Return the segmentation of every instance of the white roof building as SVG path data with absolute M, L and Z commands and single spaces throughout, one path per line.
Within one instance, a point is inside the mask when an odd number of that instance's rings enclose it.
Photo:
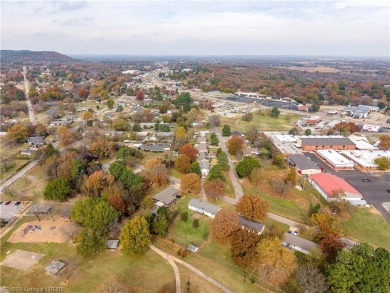
M 347 137 L 355 144 L 357 149 L 360 150 L 377 150 L 378 148 L 369 143 L 366 137 L 367 136 L 359 136 L 353 134 Z
M 316 153 L 320 155 L 323 159 L 329 163 L 336 169 L 352 169 L 354 166 L 354 162 L 349 160 L 345 157 L 343 156 L 339 153 L 334 150 L 330 149 L 325 149 L 327 150 L 316 150 Z
M 375 162 L 374 160 L 379 157 L 386 157 L 390 158 L 390 151 L 388 150 L 346 150 L 344 151 L 339 151 L 339 153 L 343 155 L 357 164 L 364 168 L 378 168 L 378 166 Z

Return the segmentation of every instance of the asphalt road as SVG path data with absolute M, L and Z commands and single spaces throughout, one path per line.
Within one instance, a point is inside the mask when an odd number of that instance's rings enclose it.
M 27 103 L 29 118 L 31 123 L 35 125 L 36 123 L 35 115 L 34 110 L 32 106 L 31 102 L 29 98 L 30 83 L 27 78 L 27 67 L 23 65 L 24 86 L 25 88 L 26 103 Z

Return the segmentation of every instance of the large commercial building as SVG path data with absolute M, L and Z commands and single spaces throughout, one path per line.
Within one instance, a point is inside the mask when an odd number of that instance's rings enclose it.
M 356 145 L 349 139 L 342 136 L 333 135 L 335 136 L 328 136 L 314 135 L 312 136 L 300 136 L 297 140 L 297 146 L 300 147 L 304 151 L 310 151 L 330 149 L 335 150 L 352 150 L 356 149 Z
M 354 150 L 352 151 L 339 151 L 339 153 L 343 155 L 345 157 L 355 162 L 355 163 L 359 168 L 367 171 L 370 170 L 378 170 L 378 166 L 375 162 L 375 159 L 381 157 L 388 157 L 390 160 L 390 151 L 386 150 Z
M 320 157 L 329 165 L 334 169 L 337 170 L 353 170 L 354 168 L 354 162 L 349 160 L 345 157 L 343 156 L 339 153 L 333 150 L 329 149 L 325 150 L 318 150 L 317 149 L 316 154 Z
M 312 185 L 325 199 L 329 201 L 340 200 L 347 200 L 351 202 L 351 204 L 359 204 L 366 203 L 362 199 L 362 195 L 353 187 L 343 179 L 336 176 L 332 174 L 326 173 L 320 173 L 320 174 L 309 175 L 309 181 Z

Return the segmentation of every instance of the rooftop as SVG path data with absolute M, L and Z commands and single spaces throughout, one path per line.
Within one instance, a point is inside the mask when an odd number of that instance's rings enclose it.
M 332 196 L 334 191 L 341 191 L 345 193 L 351 193 L 357 195 L 361 195 L 358 191 L 343 179 L 339 177 L 332 174 L 326 173 L 321 173 L 317 174 L 314 174 L 309 176 L 310 179 L 316 182 L 319 187 L 323 190 L 330 196 Z
M 316 154 L 317 153 L 326 160 L 336 167 L 352 167 L 354 166 L 354 162 L 351 161 L 346 158 L 337 152 L 333 150 L 329 149 L 325 150 L 316 150 Z
M 240 215 L 239 217 L 240 223 L 244 226 L 251 228 L 256 231 L 260 232 L 260 233 L 264 231 L 265 225 L 261 223 L 254 221 L 248 219 Z
M 221 208 L 220 207 L 198 199 L 191 199 L 188 204 L 190 206 L 200 209 L 204 211 L 212 214 L 216 214 Z
M 293 154 L 288 157 L 289 161 L 290 160 L 295 164 L 298 169 L 303 170 L 313 169 L 320 170 L 320 168 L 306 156 L 301 154 Z
M 177 196 L 179 192 L 179 190 L 177 189 L 172 187 L 168 187 L 155 195 L 153 198 L 167 205 L 171 204 L 171 203 L 177 199 L 176 195 Z
M 66 264 L 62 262 L 55 260 L 53 262 L 48 265 L 45 269 L 46 272 L 51 274 L 55 275 L 59 272 L 64 268 Z
M 357 150 L 349 151 L 351 150 L 346 150 L 344 151 L 339 151 L 339 153 L 347 157 L 360 165 L 364 167 L 377 167 L 377 165 L 374 161 L 376 158 L 384 156 L 385 157 L 389 157 L 390 159 L 390 151 L 388 150 Z
M 323 136 L 320 135 L 316 136 L 300 136 L 300 139 L 304 145 L 338 145 L 349 146 L 351 145 L 355 146 L 355 144 L 349 139 L 342 136 Z

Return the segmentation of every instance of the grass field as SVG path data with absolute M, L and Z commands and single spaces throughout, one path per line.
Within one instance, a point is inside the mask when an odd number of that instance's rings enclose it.
M 172 269 L 168 263 L 157 254 L 151 251 L 142 257 L 128 257 L 123 255 L 120 251 L 112 252 L 108 251 L 91 258 L 83 258 L 76 254 L 75 246 L 64 243 L 9 243 L 4 240 L 17 231 L 18 231 L 20 226 L 36 217 L 25 217 L 16 225 L 14 229 L 4 236 L 1 242 L 1 260 L 5 257 L 7 251 L 13 251 L 17 249 L 40 253 L 45 255 L 39 262 L 27 272 L 7 267 L 1 266 L 1 286 L 22 287 L 60 287 L 64 286 L 64 292 L 92 292 L 105 281 L 112 278 L 129 285 L 133 292 L 157 292 L 162 288 L 174 288 L 174 275 Z M 75 267 L 67 285 L 63 284 L 61 278 L 45 274 L 44 269 L 53 259 L 57 259 L 65 261 L 69 266 Z
M 8 187 L 13 190 L 18 192 L 24 199 L 32 200 L 36 200 L 40 198 L 45 187 L 48 181 L 47 181 L 43 167 L 37 165 L 29 171 L 23 176 Z
M 390 249 L 390 225 L 385 221 L 381 215 L 373 213 L 366 209 L 358 208 L 352 215 L 348 220 L 342 221 L 342 228 L 344 233 L 352 238 L 378 246 Z
M 246 194 L 258 194 L 262 198 L 266 199 L 270 205 L 270 211 L 274 213 L 299 222 L 308 222 L 307 209 L 304 208 L 295 201 L 287 199 L 282 199 L 274 196 L 268 195 L 256 189 L 250 184 L 244 184 L 243 187 Z
M 232 130 L 244 131 L 248 130 L 251 126 L 255 126 L 261 131 L 271 130 L 274 131 L 287 131 L 291 129 L 296 121 L 303 116 L 295 114 L 282 114 L 277 118 L 273 118 L 269 116 L 261 116 L 260 114 L 254 113 L 253 120 L 249 122 L 241 120 L 241 115 L 235 118 L 221 117 L 221 125 L 227 124 L 231 126 Z

